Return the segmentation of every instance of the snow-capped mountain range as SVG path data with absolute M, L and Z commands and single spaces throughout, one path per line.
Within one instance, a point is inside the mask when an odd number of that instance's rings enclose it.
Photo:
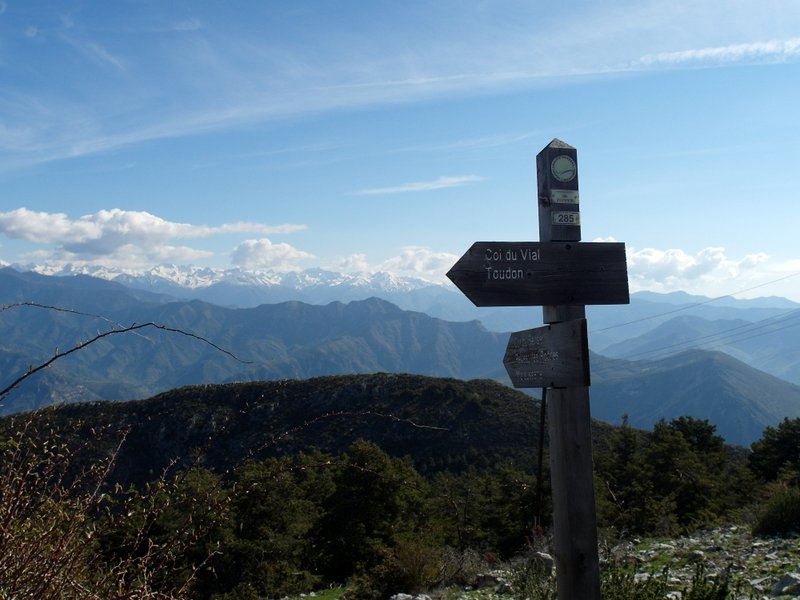
M 452 283 L 438 284 L 423 280 L 386 273 L 340 273 L 317 268 L 294 272 L 254 271 L 188 266 L 162 265 L 143 272 L 122 271 L 106 267 L 69 266 L 57 269 L 40 266 L 17 266 L 12 269 L 52 276 L 89 276 L 115 282 L 134 290 L 160 294 L 164 302 L 176 300 L 199 300 L 229 308 L 252 308 L 260 305 L 296 301 L 317 305 L 339 302 L 346 303 L 376 297 L 388 301 L 402 309 L 419 312 L 448 321 L 479 320 L 489 331 L 504 332 L 524 330 L 541 325 L 541 312 L 536 306 L 476 308 Z M 587 314 L 594 329 L 590 333 L 590 347 L 597 352 L 616 355 L 635 342 L 640 335 L 645 340 L 652 330 L 658 333 L 658 326 L 672 320 L 678 329 L 691 327 L 684 337 L 709 341 L 710 326 L 714 331 L 759 322 L 758 329 L 779 330 L 787 313 L 793 319 L 800 313 L 800 305 L 782 298 L 736 299 L 730 298 L 711 303 L 711 299 L 678 292 L 667 294 L 633 293 L 630 305 L 588 306 Z M 764 364 L 758 362 L 753 365 L 781 377 L 800 382 L 800 374 L 788 377 L 783 371 L 770 370 L 771 366 L 784 362 L 773 357 Z M 690 315 L 722 324 L 704 325 L 703 331 L 694 331 L 698 324 L 688 324 L 678 318 Z M 680 348 L 671 337 L 661 342 L 662 346 Z M 800 373 L 800 362 L 787 368 Z M 742 360 L 736 349 L 731 349 L 729 353 Z M 763 320 L 772 318 L 780 320 L 775 324 Z
M 103 266 L 67 265 L 57 267 L 42 265 L 13 266 L 18 270 L 35 272 L 43 275 L 58 276 L 85 275 L 128 284 L 137 282 L 141 285 L 176 285 L 183 288 L 194 289 L 209 287 L 221 283 L 237 285 L 284 286 L 299 290 L 311 287 L 343 286 L 348 287 L 373 287 L 385 291 L 407 291 L 438 285 L 425 280 L 398 276 L 386 272 L 368 273 L 339 273 L 318 268 L 301 271 L 278 272 L 270 270 L 246 271 L 239 268 L 223 269 L 193 266 L 182 266 L 167 264 L 156 266 L 144 271 L 121 270 Z
M 238 268 L 226 269 L 193 266 L 161 265 L 142 272 L 127 271 L 101 266 L 83 266 L 69 265 L 58 267 L 35 265 L 18 266 L 14 269 L 52 276 L 67 276 L 84 275 L 117 282 L 131 288 L 167 295 L 179 299 L 198 299 L 218 305 L 241 308 L 253 307 L 262 304 L 297 300 L 315 304 L 326 304 L 333 301 L 347 302 L 377 296 L 410 310 L 428 310 L 430 306 L 446 299 L 448 303 L 461 297 L 453 286 L 434 283 L 425 280 L 399 276 L 385 272 L 340 273 L 317 268 L 300 271 L 281 272 L 268 270 L 260 271 L 246 271 Z

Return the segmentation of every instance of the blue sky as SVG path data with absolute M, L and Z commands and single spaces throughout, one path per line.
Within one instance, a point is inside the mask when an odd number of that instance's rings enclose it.
M 578 148 L 583 240 L 613 239 L 627 243 L 631 288 L 708 294 L 781 295 L 800 301 L 800 108 L 800 4 L 796 0 L 627 2 L 439 1 L 199 2 L 0 0 L 0 261 L 13 264 L 102 265 L 139 271 L 164 262 L 228 268 L 292 270 L 319 267 L 341 271 L 378 270 L 438 280 L 474 240 L 537 240 L 535 155 L 555 137 Z

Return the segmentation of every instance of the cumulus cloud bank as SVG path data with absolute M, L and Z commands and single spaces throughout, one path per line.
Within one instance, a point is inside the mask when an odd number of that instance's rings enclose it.
M 769 256 L 764 253 L 749 254 L 739 259 L 728 258 L 724 248 L 708 247 L 692 255 L 680 249 L 659 250 L 652 248 L 646 248 L 639 250 L 628 248 L 627 257 L 629 276 L 632 290 L 670 291 L 679 290 L 706 289 L 725 284 L 742 277 L 759 265 L 769 260 Z
M 279 271 L 286 271 L 295 269 L 298 261 L 314 258 L 312 254 L 295 248 L 286 243 L 274 243 L 266 238 L 246 240 L 236 247 L 231 256 L 231 263 L 246 270 L 262 270 L 267 269 Z
M 403 276 L 417 278 L 439 283 L 446 281 L 446 273 L 458 259 L 457 255 L 446 252 L 437 252 L 423 246 L 408 246 L 400 249 L 400 254 L 377 263 L 370 262 L 365 253 L 356 253 L 340 259 L 335 267 L 348 272 L 369 272 L 373 273 L 382 272 Z
M 436 252 L 424 247 L 407 247 L 402 249 L 400 255 L 382 262 L 377 269 L 381 271 L 396 272 L 432 280 L 444 280 L 446 273 L 458 259 L 457 255 L 445 252 Z
M 34 253 L 37 257 L 59 262 L 80 261 L 89 262 L 103 260 L 104 264 L 114 263 L 118 265 L 126 262 L 132 267 L 143 263 L 180 262 L 208 257 L 212 252 L 169 244 L 169 240 L 206 237 L 220 234 L 253 233 L 267 234 L 290 233 L 306 228 L 302 225 L 281 225 L 273 226 L 256 223 L 240 222 L 213 226 L 197 225 L 168 221 L 145 211 L 128 211 L 115 208 L 72 219 L 63 213 L 52 213 L 19 208 L 8 212 L 0 212 L 0 233 L 12 238 L 54 247 Z

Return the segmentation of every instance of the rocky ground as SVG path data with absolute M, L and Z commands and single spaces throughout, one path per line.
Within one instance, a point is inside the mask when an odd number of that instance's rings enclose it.
M 685 590 L 701 568 L 705 580 L 721 577 L 728 573 L 732 594 L 730 600 L 767 600 L 800 598 L 800 537 L 782 538 L 753 538 L 748 528 L 732 526 L 699 532 L 691 536 L 661 540 L 631 540 L 601 546 L 601 570 L 614 563 L 632 566 L 637 580 L 662 576 L 666 568 L 670 591 L 665 598 L 673 600 L 683 600 L 681 590 Z M 426 596 L 397 595 L 393 600 L 428 600 L 432 597 L 444 600 L 508 600 L 520 596 L 513 588 L 513 567 L 498 569 L 482 577 L 479 584 L 463 590 L 448 590 Z M 543 594 L 548 600 L 553 597 L 554 582 Z
M 659 573 L 664 567 L 668 567 L 670 582 L 675 588 L 681 588 L 691 581 L 700 564 L 709 576 L 721 576 L 728 570 L 734 588 L 736 600 L 787 598 L 800 597 L 800 538 L 753 538 L 748 528 L 732 526 L 699 532 L 694 535 L 670 540 L 630 541 L 615 545 L 605 553 L 608 560 L 634 560 L 640 577 L 646 577 L 651 573 Z
M 661 577 L 666 568 L 670 590 L 664 600 L 690 600 L 681 594 L 693 580 L 699 568 L 703 569 L 703 577 L 708 580 L 728 575 L 732 594 L 725 600 L 781 600 L 800 598 L 800 535 L 787 538 L 769 537 L 753 537 L 747 527 L 730 526 L 698 532 L 690 536 L 667 539 L 627 540 L 622 542 L 601 544 L 601 571 L 616 563 L 632 567 L 638 581 L 653 577 Z M 396 594 L 390 600 L 516 600 L 527 595 L 514 589 L 515 571 L 519 572 L 520 561 L 514 564 L 501 566 L 478 577 L 474 585 L 459 589 L 450 588 L 420 595 Z M 529 594 L 531 600 L 555 600 L 555 580 L 544 581 L 537 577 L 536 592 Z M 298 600 L 318 596 L 318 600 L 336 600 L 346 589 L 341 588 L 326 593 L 303 595 Z M 540 552 L 535 560 L 538 565 L 553 568 L 547 553 Z

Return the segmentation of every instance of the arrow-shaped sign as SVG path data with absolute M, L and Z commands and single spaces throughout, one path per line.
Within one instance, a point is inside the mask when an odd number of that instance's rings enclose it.
M 588 351 L 587 324 L 585 318 L 571 321 L 550 324 L 543 327 L 512 333 L 508 343 L 503 362 L 515 388 L 574 387 L 589 386 L 590 382 Z
M 629 303 L 629 294 L 624 243 L 540 242 L 475 242 L 446 275 L 476 306 L 507 306 L 625 304 Z

